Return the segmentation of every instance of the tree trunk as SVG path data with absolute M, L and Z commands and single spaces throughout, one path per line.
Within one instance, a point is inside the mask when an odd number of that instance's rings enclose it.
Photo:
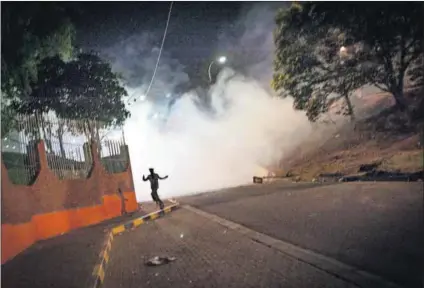
M 82 125 L 83 129 L 83 132 L 89 142 L 91 140 L 90 137 L 89 128 L 88 130 L 88 125 L 84 119 L 83 126 Z
M 404 96 L 403 91 L 399 91 L 392 93 L 392 94 L 395 100 L 396 106 L 396 107 L 402 111 L 404 111 L 406 110 L 408 105 L 407 106 L 406 100 Z
M 93 122 L 90 121 L 88 122 L 90 134 L 91 140 L 95 142 L 95 126 Z
M 401 111 L 405 111 L 407 108 L 407 102 L 404 96 L 404 77 L 405 71 L 404 73 L 405 68 L 403 68 L 400 72 L 398 76 L 397 83 L 391 87 L 395 88 L 393 89 L 392 90 L 392 94 L 395 99 L 396 105 Z
M 57 132 L 59 143 L 60 149 L 60 153 L 62 158 L 66 158 L 66 155 L 63 143 L 63 138 L 64 130 L 63 128 L 64 124 L 62 123 L 60 123 Z
M 347 107 L 348 111 L 348 114 L 350 117 L 351 122 L 354 122 L 356 118 L 355 119 L 355 115 L 352 103 L 349 97 L 349 94 L 347 93 L 345 93 L 343 97 L 344 97 Z
M 101 143 L 99 131 L 100 127 L 99 128 L 99 124 L 96 120 L 95 124 L 96 138 L 97 143 L 99 146 L 100 148 L 100 141 Z
M 47 150 L 48 153 L 52 153 L 53 152 L 51 140 L 51 136 L 50 139 L 48 136 L 50 136 L 47 132 L 46 122 L 44 120 L 42 116 L 40 119 L 40 122 L 43 135 L 44 140 Z
M 99 152 L 99 155 L 101 155 L 102 148 L 100 136 L 99 131 L 99 125 L 98 121 L 95 121 L 93 127 L 94 125 L 95 133 L 95 138 L 96 136 L 95 141 L 96 141 Z

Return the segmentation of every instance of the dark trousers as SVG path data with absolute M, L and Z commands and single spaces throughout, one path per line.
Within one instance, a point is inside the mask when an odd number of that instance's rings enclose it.
M 153 201 L 154 201 L 159 205 L 160 209 L 163 209 L 164 208 L 164 204 L 161 199 L 160 199 L 158 194 L 157 189 L 152 189 L 152 193 L 151 194 Z

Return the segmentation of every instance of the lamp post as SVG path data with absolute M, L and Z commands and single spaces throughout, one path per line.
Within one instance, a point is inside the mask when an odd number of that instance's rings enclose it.
M 216 62 L 215 61 L 214 59 L 210 64 L 208 70 L 208 74 L 210 83 L 212 83 L 211 69 L 212 65 Z M 222 56 L 218 58 L 217 61 L 220 64 L 224 64 L 226 61 L 227 60 L 225 56 Z

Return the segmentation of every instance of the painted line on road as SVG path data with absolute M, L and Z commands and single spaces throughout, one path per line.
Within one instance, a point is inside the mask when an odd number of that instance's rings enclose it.
M 110 256 L 110 251 L 112 247 L 113 238 L 113 234 L 111 231 L 106 234 L 104 246 L 99 255 L 99 260 L 97 264 L 95 266 L 92 274 L 93 278 L 93 283 L 91 287 L 96 288 L 100 288 L 104 280 L 106 267 L 110 259 L 109 254 Z
M 401 288 L 402 286 L 389 281 L 379 276 L 359 269 L 334 259 L 280 240 L 259 232 L 250 229 L 242 225 L 225 219 L 218 216 L 193 207 L 189 205 L 185 205 L 181 207 L 186 209 L 224 226 L 228 228 L 236 231 L 248 237 L 254 241 L 262 244 L 268 247 L 275 249 L 284 254 L 315 267 L 343 280 L 364 288 L 367 287 L 373 288 L 380 287 Z

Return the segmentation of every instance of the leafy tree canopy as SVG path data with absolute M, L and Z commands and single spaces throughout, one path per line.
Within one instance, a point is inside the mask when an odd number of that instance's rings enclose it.
M 75 30 L 70 20 L 69 16 L 76 12 L 76 6 L 71 3 L 41 2 L 28 2 L 22 3 L 12 2 L 2 3 L 1 15 L 2 19 L 1 28 L 1 59 L 2 125 L 2 135 L 6 135 L 8 131 L 13 125 L 13 119 L 16 113 L 10 106 L 12 99 L 17 99 L 28 96 L 31 92 L 31 83 L 37 80 L 37 66 L 44 58 L 60 55 L 64 60 L 71 56 L 73 49 L 73 42 L 75 34 Z
M 25 101 L 15 102 L 14 105 L 19 113 L 31 114 L 35 112 L 42 112 L 54 111 L 58 117 L 75 120 L 81 120 L 83 126 L 78 129 L 85 132 L 93 133 L 101 127 L 93 127 L 94 123 L 102 123 L 103 127 L 115 125 L 121 125 L 129 115 L 124 103 L 124 97 L 128 96 L 127 92 L 121 85 L 118 75 L 112 71 L 110 64 L 106 62 L 97 55 L 92 53 L 79 53 L 74 60 L 65 62 L 57 56 L 44 59 L 38 66 L 39 81 L 33 85 L 33 89 L 31 95 Z
M 17 3 L 3 3 L 2 8 L 2 37 L 1 41 L 2 49 L 1 53 L 2 59 L 2 79 L 7 80 L 2 82 L 2 88 L 11 88 L 15 91 L 20 89 L 22 93 L 29 93 L 31 81 L 36 80 L 37 76 L 37 65 L 45 58 L 59 55 L 66 60 L 71 56 L 73 49 L 73 42 L 75 34 L 75 30 L 70 20 L 68 13 L 71 7 L 59 3 L 51 2 L 26 2 L 25 5 Z
M 334 94 L 344 96 L 349 107 L 348 93 L 366 84 L 374 85 L 385 91 L 392 93 L 399 108 L 406 108 L 403 92 L 405 76 L 413 80 L 422 79 L 422 71 L 417 68 L 422 57 L 422 46 L 423 24 L 421 3 L 410 3 L 406 5 L 399 3 L 371 3 L 350 2 L 348 3 L 305 2 L 301 4 L 295 4 L 289 9 L 278 12 L 276 19 L 277 28 L 275 32 L 276 55 L 275 60 L 273 87 L 284 96 L 291 95 L 295 100 L 295 108 L 306 110 L 310 119 L 314 120 L 320 114 L 328 110 Z

